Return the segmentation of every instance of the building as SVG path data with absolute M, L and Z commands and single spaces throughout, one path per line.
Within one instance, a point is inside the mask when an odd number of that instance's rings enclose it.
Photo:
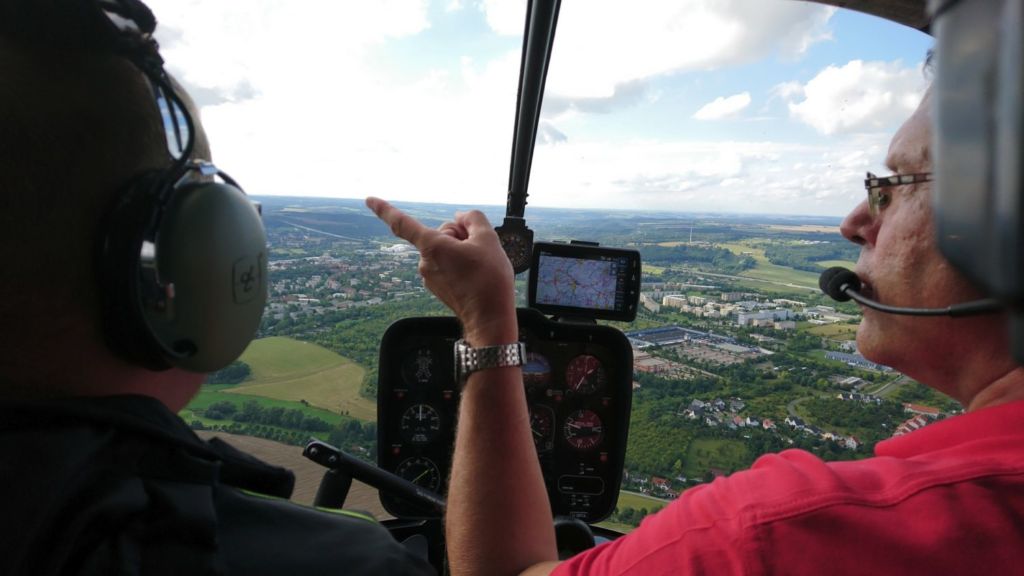
M 857 367 L 873 370 L 885 372 L 891 371 L 891 368 L 886 366 L 869 361 L 858 353 L 852 354 L 830 351 L 825 352 L 826 359 L 838 361 Z
M 792 312 L 787 309 L 775 309 L 766 311 L 754 312 L 743 311 L 738 313 L 737 318 L 737 323 L 739 326 L 756 325 L 760 321 L 767 321 L 769 326 L 773 325 L 776 321 L 789 320 L 792 316 Z
M 918 414 L 901 423 L 896 429 L 893 435 L 894 437 L 906 434 L 922 428 L 932 422 L 932 419 L 922 414 Z
M 655 313 L 660 312 L 661 305 L 648 293 L 641 293 L 640 298 L 641 305 L 647 309 Z
M 667 307 L 681 308 L 689 304 L 686 295 L 665 295 L 662 300 L 661 305 Z

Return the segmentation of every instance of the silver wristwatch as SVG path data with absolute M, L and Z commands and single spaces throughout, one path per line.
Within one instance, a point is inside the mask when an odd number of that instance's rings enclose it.
M 526 348 L 523 342 L 493 346 L 477 347 L 471 347 L 461 338 L 455 343 L 454 348 L 455 374 L 457 383 L 464 383 L 470 374 L 477 371 L 490 368 L 514 366 L 521 366 L 525 364 L 526 358 Z

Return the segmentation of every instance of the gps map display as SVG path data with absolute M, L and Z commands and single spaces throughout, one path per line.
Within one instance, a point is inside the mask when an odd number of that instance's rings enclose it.
M 538 273 L 539 277 L 536 303 L 602 310 L 615 309 L 619 280 L 618 275 L 621 267 L 619 262 L 604 260 L 591 260 L 554 256 L 541 258 Z
M 535 264 L 532 268 L 530 283 L 530 298 L 531 306 L 544 311 L 613 319 L 634 315 L 639 291 L 639 256 L 636 251 L 615 249 L 584 245 L 537 243 L 534 251 Z

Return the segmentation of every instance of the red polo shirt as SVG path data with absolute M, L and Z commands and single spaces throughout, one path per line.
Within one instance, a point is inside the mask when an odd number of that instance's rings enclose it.
M 1015 573 L 1024 571 L 1024 400 L 951 418 L 876 445 L 875 457 L 859 461 L 826 463 L 808 452 L 791 450 L 758 458 L 752 468 L 687 491 L 658 514 L 649 517 L 631 534 L 573 557 L 556 568 L 555 574 L 658 576 L 664 574 L 950 574 Z

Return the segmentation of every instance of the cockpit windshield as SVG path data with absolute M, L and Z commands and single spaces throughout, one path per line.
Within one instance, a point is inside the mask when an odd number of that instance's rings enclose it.
M 954 413 L 959 405 L 858 353 L 854 339 L 861 313 L 854 304 L 836 304 L 817 291 L 818 274 L 834 265 L 853 267 L 859 249 L 838 234 L 841 217 L 865 198 L 864 173 L 891 174 L 885 163 L 888 142 L 898 125 L 916 108 L 930 81 L 924 64 L 932 39 L 920 31 L 860 13 L 812 3 L 777 0 L 599 2 L 566 0 L 561 7 L 532 163 L 525 216 L 538 241 L 580 240 L 636 250 L 643 260 L 639 313 L 632 323 L 606 322 L 625 332 L 632 348 L 632 406 L 618 503 L 605 525 L 625 532 L 686 489 L 749 466 L 758 455 L 794 446 L 831 460 L 866 458 L 876 442 Z M 434 227 L 466 208 L 480 208 L 497 224 L 505 214 L 526 2 L 488 0 L 281 3 L 181 2 L 151 0 L 166 66 L 194 96 L 217 161 L 260 202 L 270 246 L 268 302 L 258 337 L 238 362 L 214 374 L 181 416 L 203 435 L 230 434 L 245 449 L 299 470 L 298 500 L 311 503 L 322 469 L 300 457 L 299 448 L 313 435 L 371 462 L 391 446 L 377 445 L 379 346 L 389 324 L 402 318 L 448 313 L 421 284 L 414 248 L 396 239 L 362 204 L 366 195 L 384 197 Z M 562 441 L 582 445 L 598 436 L 582 410 L 572 431 L 538 413 L 534 433 L 542 437 L 539 452 Z M 433 406 L 399 409 L 408 443 L 436 438 L 442 421 Z M 408 382 L 429 381 L 432 359 L 413 354 L 387 369 Z M 409 465 L 410 480 L 439 484 L 443 472 L 416 461 Z M 357 487 L 353 506 L 386 516 L 374 494 Z M 528 381 L 546 378 L 545 357 L 534 356 L 524 369 Z M 525 307 L 526 274 L 516 284 Z

